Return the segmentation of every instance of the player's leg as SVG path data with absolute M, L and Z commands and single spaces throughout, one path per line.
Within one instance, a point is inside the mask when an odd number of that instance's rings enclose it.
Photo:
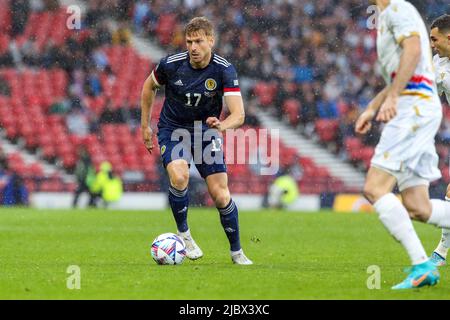
M 189 180 L 189 167 L 187 162 L 183 159 L 178 159 L 170 162 L 166 167 L 169 179 L 169 191 L 168 195 L 169 203 L 173 213 L 177 226 L 179 232 L 187 232 L 189 228 L 187 222 L 187 214 L 189 202 L 187 188 Z
M 186 160 L 182 159 L 177 159 L 167 164 L 166 168 L 169 178 L 169 203 L 177 225 L 178 234 L 184 241 L 186 245 L 186 255 L 189 259 L 193 260 L 201 258 L 203 256 L 203 252 L 193 239 L 188 225 L 187 218 L 189 202 L 188 192 L 189 172 L 189 166 Z
M 207 184 L 209 193 L 211 196 L 220 214 L 220 221 L 229 241 L 232 261 L 237 264 L 248 265 L 252 264 L 252 261 L 247 258 L 243 252 L 240 242 L 238 215 L 238 208 L 231 198 L 228 186 L 228 178 L 226 172 L 219 172 L 207 176 L 205 180 Z
M 417 287 L 425 285 L 435 285 L 440 278 L 435 267 L 429 260 L 421 242 L 417 235 L 413 226 L 407 210 L 396 196 L 391 192 L 396 182 L 396 178 L 386 171 L 372 166 L 369 170 L 364 190 L 364 194 L 368 200 L 372 203 L 381 221 L 386 228 L 395 239 L 400 242 L 407 252 L 413 266 L 412 271 L 403 282 L 393 287 L 393 289 L 405 289 Z
M 379 168 L 373 166 L 369 169 L 364 189 L 364 195 L 373 205 L 382 223 L 394 238 L 402 244 L 409 256 L 413 265 L 419 264 L 427 261 L 428 259 L 424 249 L 415 231 L 409 216 L 408 212 L 397 197 L 392 192 L 396 182 L 396 178 L 389 173 Z
M 448 227 L 450 216 L 450 202 L 436 199 L 429 200 L 428 186 L 422 186 L 410 187 L 402 192 L 402 196 L 405 206 L 410 214 L 411 218 L 441 227 L 442 227 L 442 237 L 438 246 L 432 255 L 431 259 L 436 265 L 441 266 L 445 264 L 448 249 L 450 246 L 449 240 L 450 236 L 450 231 Z
M 448 253 L 448 251 L 450 247 L 450 229 L 446 228 L 442 228 L 442 234 L 441 239 L 438 244 L 431 257 L 431 260 L 438 266 L 442 266 L 446 264 L 446 257 Z M 445 200 L 450 202 L 450 185 L 448 185 L 447 188 Z
M 193 239 L 188 226 L 187 220 L 189 201 L 187 185 L 189 181 L 189 162 L 191 158 L 189 138 L 183 140 L 173 141 L 172 136 L 173 130 L 170 128 L 160 128 L 158 132 L 158 140 L 161 150 L 161 156 L 163 164 L 168 174 L 169 180 L 168 200 L 175 220 L 177 225 L 178 234 L 184 241 L 186 245 L 186 256 L 190 259 L 194 260 L 203 256 L 203 253 Z
M 441 238 L 436 248 L 433 252 L 431 256 L 431 258 L 432 262 L 436 264 L 438 266 L 442 266 L 446 265 L 446 259 L 450 245 L 450 229 L 446 228 L 442 228 L 442 233 Z M 447 189 L 445 199 L 448 203 L 450 200 L 450 183 L 447 187 Z

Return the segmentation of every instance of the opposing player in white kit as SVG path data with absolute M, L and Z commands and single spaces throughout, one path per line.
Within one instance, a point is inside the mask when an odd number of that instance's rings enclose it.
M 431 31 L 430 35 L 432 48 L 437 52 L 433 59 L 436 75 L 436 79 L 439 95 L 445 93 L 447 101 L 450 105 L 450 15 L 443 15 L 434 21 L 431 26 Z M 441 240 L 431 256 L 431 260 L 438 266 L 442 266 L 446 264 L 446 258 L 450 244 L 450 229 L 442 228 L 442 236 Z M 450 184 L 447 188 L 446 196 L 446 200 L 450 202 Z
M 450 203 L 440 200 L 430 200 L 428 192 L 429 182 L 440 178 L 434 138 L 440 126 L 442 118 L 442 109 L 435 81 L 428 31 L 417 9 L 406 0 L 372 0 L 377 6 L 380 12 L 378 19 L 377 51 L 382 74 L 387 85 L 369 104 L 366 111 L 361 114 L 355 126 L 356 133 L 365 134 L 370 130 L 372 119 L 386 123 L 373 157 L 364 188 L 364 195 L 373 205 L 382 223 L 394 238 L 402 244 L 411 259 L 412 267 L 406 280 L 391 288 L 396 289 L 407 289 L 436 284 L 440 277 L 436 266 L 429 259 L 415 231 L 410 218 L 435 225 L 442 228 L 450 228 Z M 403 204 L 392 192 L 396 184 L 401 192 Z

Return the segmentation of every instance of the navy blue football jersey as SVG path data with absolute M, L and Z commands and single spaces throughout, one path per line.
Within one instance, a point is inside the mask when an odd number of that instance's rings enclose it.
M 170 55 L 162 59 L 158 65 L 152 72 L 153 79 L 158 86 L 165 86 L 165 99 L 159 120 L 158 127 L 167 127 L 176 128 L 180 127 L 191 129 L 194 127 L 194 121 L 202 121 L 204 124 L 208 117 L 215 117 L 219 118 L 222 108 L 222 97 L 228 95 L 241 95 L 239 85 L 237 74 L 234 66 L 223 58 L 213 53 L 209 64 L 204 69 L 195 69 L 191 66 L 188 52 L 186 52 Z

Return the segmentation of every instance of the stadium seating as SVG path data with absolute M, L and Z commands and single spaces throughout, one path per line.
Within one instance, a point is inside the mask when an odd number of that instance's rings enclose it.
M 98 132 L 82 136 L 78 136 L 69 132 L 64 115 L 51 114 L 49 109 L 56 97 L 66 97 L 67 89 L 70 83 L 69 76 L 63 69 L 26 68 L 22 70 L 6 68 L 0 70 L 0 74 L 9 82 L 11 89 L 11 97 L 0 97 L 0 122 L 8 138 L 13 141 L 22 139 L 29 150 L 36 151 L 46 160 L 60 165 L 69 172 L 73 172 L 77 159 L 77 148 L 82 145 L 86 146 L 95 166 L 106 160 L 111 162 L 116 172 L 122 175 L 128 172 L 141 172 L 145 180 L 139 183 L 124 185 L 127 190 L 153 191 L 160 188 L 160 169 L 159 150 L 157 149 L 150 155 L 141 142 L 141 134 L 139 129 L 133 129 L 127 124 L 101 124 Z M 103 92 L 97 96 L 84 96 L 83 102 L 93 117 L 99 117 L 110 100 L 112 109 L 139 104 L 141 87 L 153 64 L 151 61 L 138 55 L 132 47 L 115 45 L 107 45 L 102 48 L 108 59 L 113 76 L 104 71 L 99 74 Z M 296 164 L 302 169 L 302 176 L 298 181 L 301 192 L 305 193 L 336 192 L 342 189 L 344 183 L 333 178 L 327 170 L 316 165 L 311 159 L 299 157 L 296 150 L 287 147 L 280 143 L 280 168 L 287 168 Z M 64 16 L 64 9 L 51 12 L 47 11 L 31 13 L 23 34 L 16 39 L 19 46 L 32 37 L 36 39 L 38 50 L 42 50 L 50 40 L 57 46 L 62 45 L 69 35 L 67 28 L 51 28 L 61 24 Z M 272 176 L 261 176 L 248 165 L 228 165 L 231 191 L 237 193 L 265 193 L 273 178 Z M 64 182 L 58 177 L 45 178 L 41 167 L 37 164 L 28 167 L 17 161 L 14 166 L 25 176 L 44 179 L 42 183 L 26 182 L 34 190 L 56 191 L 61 190 L 72 190 L 75 186 Z M 255 84 L 254 91 L 262 107 L 268 107 L 273 104 L 278 88 L 277 82 L 262 82 Z M 176 16 L 169 14 L 160 18 L 156 28 L 156 35 L 162 43 L 169 42 Z M 331 120 L 322 121 L 318 120 L 316 126 L 319 135 L 323 141 L 332 141 L 336 135 L 337 121 Z M 293 126 L 298 123 L 300 103 L 295 99 L 290 99 L 284 103 L 283 108 Z M 162 106 L 162 99 L 157 99 L 153 112 L 154 127 Z M 0 39 L 0 48 L 5 47 L 10 39 L 3 35 Z M 235 153 L 245 151 L 245 157 L 249 156 L 251 152 L 250 146 L 242 150 L 241 146 Z M 5 18 L 0 25 L 0 30 L 5 27 L 9 20 Z M 259 147 L 252 146 L 255 151 Z

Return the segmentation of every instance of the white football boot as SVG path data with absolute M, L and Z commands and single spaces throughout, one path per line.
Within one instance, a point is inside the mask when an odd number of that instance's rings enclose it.
M 190 233 L 190 230 L 187 231 L 183 233 L 178 231 L 178 236 L 182 238 L 185 243 L 186 247 L 186 257 L 192 260 L 195 260 L 200 258 L 203 256 L 203 252 L 193 239 Z
M 232 261 L 234 264 L 243 265 L 252 265 L 253 263 L 251 260 L 246 257 L 242 249 L 238 250 L 240 251 L 231 252 L 231 257 Z

